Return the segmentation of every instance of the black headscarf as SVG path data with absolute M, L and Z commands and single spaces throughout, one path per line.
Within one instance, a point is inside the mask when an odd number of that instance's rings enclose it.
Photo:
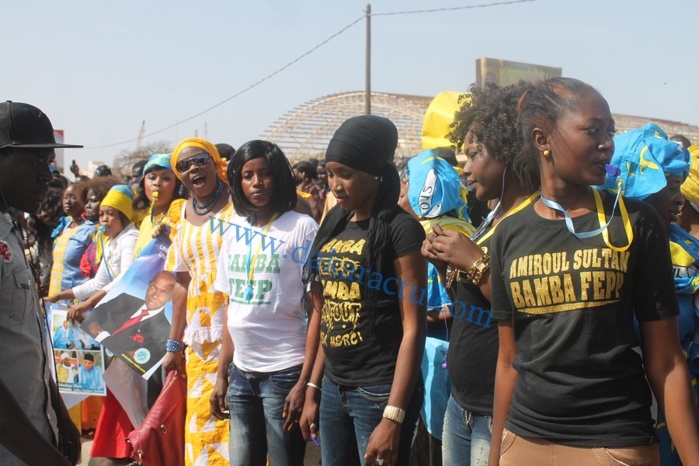
M 398 173 L 392 161 L 397 146 L 398 134 L 395 125 L 388 119 L 373 115 L 363 115 L 349 118 L 337 129 L 329 143 L 326 153 L 326 162 L 335 162 L 380 177 L 380 183 L 371 214 L 367 238 L 368 245 L 365 268 L 371 271 L 381 272 L 390 239 L 389 226 L 399 209 L 397 203 L 400 190 L 400 181 Z M 323 245 L 344 230 L 353 213 L 344 210 L 338 205 L 329 211 L 321 224 L 304 267 L 303 280 L 305 284 L 319 280 L 318 262 L 318 254 Z M 364 307 L 372 317 L 376 307 L 377 297 L 377 290 L 366 287 L 361 284 L 365 291 Z
M 397 145 L 398 134 L 395 125 L 388 119 L 374 115 L 363 115 L 348 119 L 337 129 L 329 143 L 326 153 L 326 162 L 336 162 L 355 169 L 377 176 L 382 175 L 383 168 L 392 161 Z

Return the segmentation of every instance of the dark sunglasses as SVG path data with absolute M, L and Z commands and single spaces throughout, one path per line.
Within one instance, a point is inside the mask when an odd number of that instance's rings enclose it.
M 177 170 L 182 173 L 186 172 L 194 165 L 199 166 L 203 166 L 212 160 L 211 155 L 205 152 L 202 152 L 191 157 L 183 160 L 179 161 L 176 165 Z

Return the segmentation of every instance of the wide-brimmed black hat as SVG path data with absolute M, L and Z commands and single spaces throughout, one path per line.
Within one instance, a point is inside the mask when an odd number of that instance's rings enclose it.
M 81 148 L 83 145 L 61 144 L 55 142 L 53 127 L 48 117 L 39 109 L 29 104 L 7 101 L 0 103 L 0 149 L 15 147 L 34 149 L 47 148 Z

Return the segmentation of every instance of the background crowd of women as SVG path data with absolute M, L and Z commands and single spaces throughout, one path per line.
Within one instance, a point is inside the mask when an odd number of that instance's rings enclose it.
M 468 160 L 461 170 L 444 152 L 427 150 L 398 170 L 392 162 L 399 134 L 391 121 L 371 114 L 348 119 L 335 131 L 322 162 L 291 165 L 277 145 L 263 140 L 246 142 L 226 160 L 214 144 L 199 138 L 184 139 L 171 154 L 154 154 L 146 164 L 136 191 L 109 176 L 63 186 L 56 178 L 41 211 L 27 219 L 28 242 L 46 301 L 70 301 L 69 318 L 78 321 L 106 295 L 153 236 L 166 233 L 173 240 L 165 267 L 176 275 L 172 323 L 163 368 L 187 377 L 188 389 L 184 447 L 186 465 L 302 465 L 307 440 L 321 445 L 322 465 L 371 464 L 390 466 L 410 464 L 413 443 L 412 464 L 478 465 L 545 464 L 662 464 L 699 465 L 696 380 L 699 369 L 699 312 L 695 297 L 699 282 L 699 149 L 674 142 L 655 124 L 617 135 L 608 104 L 592 86 L 566 77 L 538 83 L 470 90 L 447 135 Z M 134 427 L 110 392 L 103 403 L 92 397 L 73 409 L 74 420 L 87 435 L 95 434 L 92 456 L 126 459 L 131 453 L 123 439 Z M 474 202 L 489 203 L 489 215 L 472 219 Z M 467 188 L 477 200 L 467 204 Z

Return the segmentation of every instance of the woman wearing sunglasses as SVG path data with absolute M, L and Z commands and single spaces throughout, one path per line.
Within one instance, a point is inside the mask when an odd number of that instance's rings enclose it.
M 169 252 L 166 269 L 175 273 L 177 280 L 173 297 L 173 319 L 164 364 L 165 370 L 175 369 L 188 376 L 187 418 L 185 424 L 185 464 L 228 465 L 228 426 L 225 421 L 218 420 L 211 415 L 209 400 L 212 394 L 217 371 L 224 327 L 223 320 L 228 295 L 212 290 L 216 276 L 216 260 L 221 251 L 223 229 L 215 227 L 230 221 L 234 213 L 225 172 L 225 162 L 211 142 L 197 138 L 189 138 L 180 142 L 173 152 L 171 162 L 176 176 L 190 193 L 190 197 L 184 204 L 176 235 Z M 214 444 L 218 445 L 217 449 L 208 448 Z

